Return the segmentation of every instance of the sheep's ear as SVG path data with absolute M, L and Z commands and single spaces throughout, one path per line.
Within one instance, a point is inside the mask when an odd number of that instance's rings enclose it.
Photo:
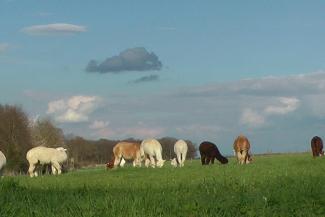
M 66 151 L 68 150 L 64 148 L 63 150 Z

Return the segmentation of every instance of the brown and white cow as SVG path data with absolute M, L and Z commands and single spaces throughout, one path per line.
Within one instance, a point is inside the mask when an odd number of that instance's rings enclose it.
M 117 167 L 119 164 L 122 168 L 125 162 L 124 159 L 127 160 L 133 160 L 133 166 L 140 166 L 141 168 L 141 160 L 140 147 L 140 143 L 130 142 L 120 142 L 116 144 L 113 149 L 113 153 L 114 157 L 113 158 L 110 162 L 106 164 L 107 168 L 110 168 Z
M 250 143 L 248 139 L 243 135 L 239 135 L 234 142 L 233 147 L 236 157 L 237 155 L 237 159 L 240 165 L 241 164 L 247 164 L 251 162 L 252 160 L 252 159 L 249 153 L 250 145 Z
M 316 136 L 312 138 L 311 142 L 311 146 L 313 157 L 322 156 L 324 156 L 323 146 L 323 142 L 321 138 L 317 136 Z

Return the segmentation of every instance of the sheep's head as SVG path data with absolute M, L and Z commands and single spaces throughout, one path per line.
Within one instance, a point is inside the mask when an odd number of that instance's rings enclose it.
M 248 153 L 247 156 L 247 158 L 245 163 L 247 164 L 252 162 L 253 160 L 250 153 Z
M 114 166 L 114 159 L 110 161 L 111 162 L 106 163 L 106 169 L 112 169 Z
M 171 164 L 173 167 L 177 167 L 178 164 L 176 158 L 174 158 L 171 160 Z
M 57 149 L 56 147 L 56 150 L 64 152 L 68 152 L 66 151 L 68 150 L 62 147 L 58 147 Z
M 164 164 L 165 160 L 159 160 L 157 163 L 157 167 L 161 168 Z

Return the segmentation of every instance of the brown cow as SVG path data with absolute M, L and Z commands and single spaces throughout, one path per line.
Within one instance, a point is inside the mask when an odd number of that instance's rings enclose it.
M 201 161 L 202 165 L 208 165 L 210 162 L 211 160 L 211 164 L 214 164 L 214 159 L 216 158 L 219 162 L 223 164 L 227 164 L 228 163 L 228 159 L 226 157 L 222 156 L 218 149 L 216 145 L 210 142 L 206 141 L 200 144 L 199 149 L 201 157 Z
M 126 160 L 133 160 L 133 166 L 140 166 L 141 168 L 141 160 L 140 145 L 139 143 L 129 142 L 119 142 L 114 146 L 113 151 L 114 156 L 112 160 L 108 163 L 106 164 L 107 168 L 111 168 L 116 167 L 119 165 L 122 166 L 124 165 L 123 161 Z
M 234 142 L 233 147 L 236 157 L 237 155 L 237 159 L 240 165 L 241 164 L 245 164 L 250 163 L 251 160 L 252 162 L 252 159 L 249 153 L 250 145 L 249 140 L 243 135 L 239 135 Z
M 313 157 L 322 156 L 324 156 L 323 145 L 322 139 L 320 137 L 316 136 L 312 138 L 311 142 L 311 146 Z

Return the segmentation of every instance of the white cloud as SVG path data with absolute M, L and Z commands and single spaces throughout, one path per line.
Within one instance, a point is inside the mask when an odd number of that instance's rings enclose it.
M 87 30 L 85 26 L 82 26 L 64 23 L 53 23 L 55 24 L 39 25 L 35 25 L 27 27 L 24 27 L 21 31 L 27 34 L 34 35 L 48 35 L 67 34 L 74 34 L 84 32 L 88 31 Z
M 298 108 L 300 100 L 294 97 L 291 98 L 287 97 L 280 97 L 279 99 L 280 105 L 271 105 L 266 107 L 264 111 L 265 111 L 266 114 L 274 114 L 283 115 L 294 111 Z
M 107 121 L 102 121 L 94 120 L 96 121 L 92 122 L 91 126 L 90 124 L 89 127 L 91 129 L 101 129 L 106 128 L 109 124 L 109 122 Z
M 251 109 L 245 109 L 242 114 L 240 119 L 240 123 L 246 125 L 250 126 L 251 127 L 257 127 L 263 125 L 265 122 L 265 117 L 262 115 Z
M 163 135 L 164 131 L 165 131 L 164 128 L 158 127 L 147 127 L 133 126 L 135 127 L 130 127 L 110 128 L 107 127 L 99 129 L 95 132 L 96 136 L 98 136 L 108 138 L 129 138 L 131 137 L 143 139 L 146 138 L 156 138 Z
M 88 117 L 90 113 L 94 111 L 98 106 L 100 102 L 100 98 L 96 96 L 74 96 L 70 98 L 65 100 L 66 99 L 55 100 L 57 101 L 52 101 L 48 103 L 48 107 L 47 114 L 51 114 L 54 115 L 56 120 L 63 123 L 66 122 L 83 122 L 88 121 L 89 117 Z
M 0 54 L 6 52 L 9 48 L 9 44 L 7 43 L 0 43 Z

